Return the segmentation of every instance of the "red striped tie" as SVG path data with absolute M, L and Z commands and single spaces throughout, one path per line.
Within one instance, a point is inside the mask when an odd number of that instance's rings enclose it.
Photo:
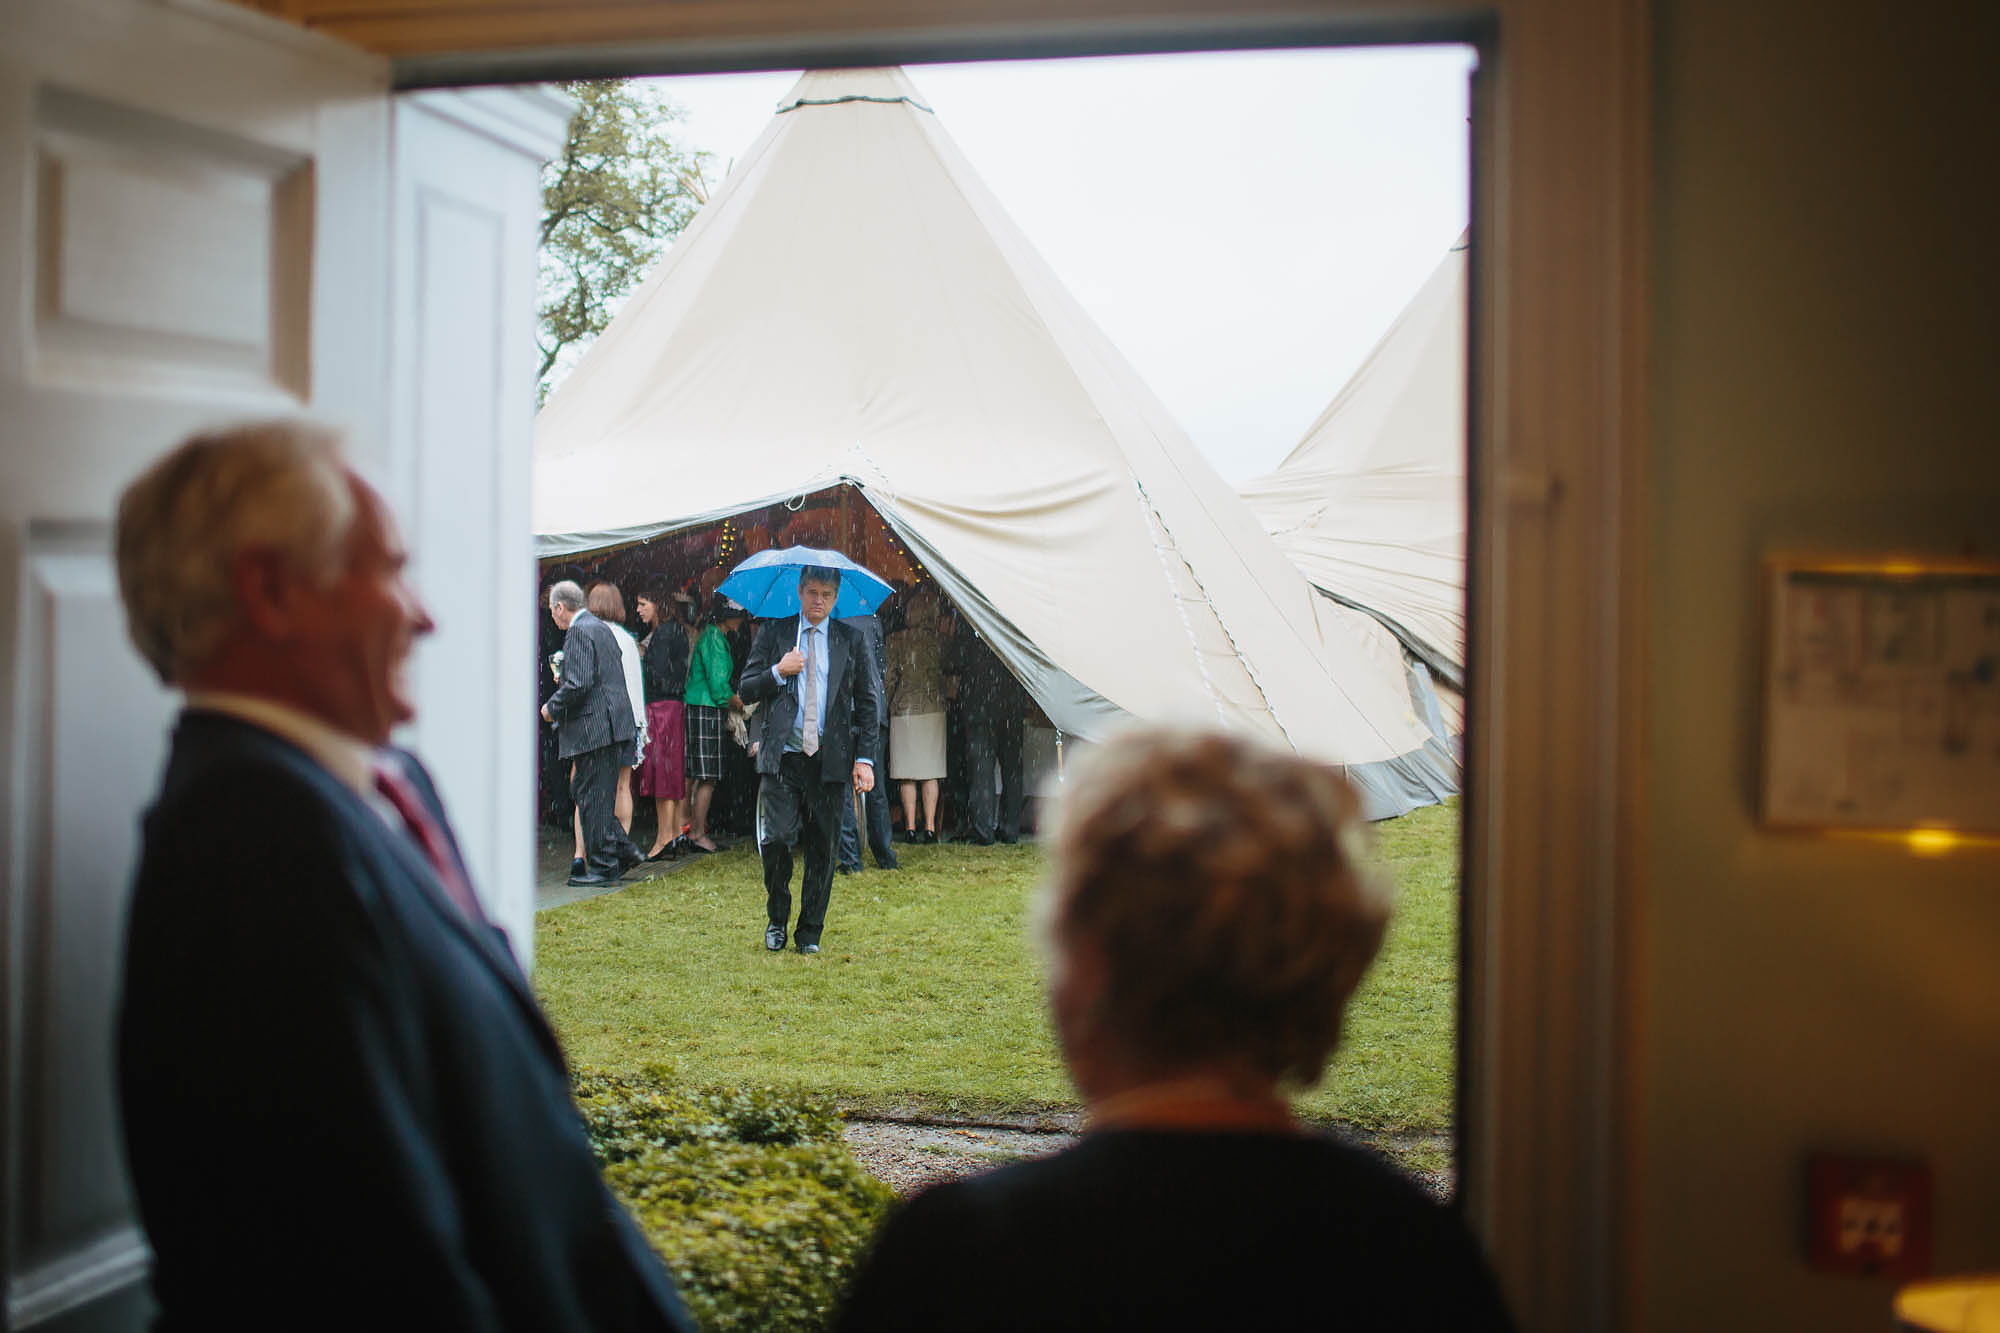
M 482 923 L 485 919 L 474 891 L 465 879 L 449 849 L 443 830 L 432 817 L 414 786 L 403 772 L 391 763 L 377 764 L 375 775 L 377 789 L 397 811 L 429 861 L 448 895 L 469 920 Z

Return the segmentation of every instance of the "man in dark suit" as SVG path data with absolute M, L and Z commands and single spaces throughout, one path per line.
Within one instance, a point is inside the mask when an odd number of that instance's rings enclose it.
M 881 747 L 887 744 L 888 708 L 885 684 L 886 650 L 884 630 L 877 614 L 842 617 L 840 622 L 854 627 L 860 634 L 878 704 L 878 748 L 870 755 L 879 773 L 884 756 Z M 884 783 L 866 792 L 860 799 L 864 812 L 863 818 L 868 846 L 879 869 L 894 870 L 900 867 L 894 848 L 888 789 Z M 861 831 L 857 826 L 854 800 L 850 799 L 842 805 L 837 864 L 840 873 L 852 873 L 861 870 Z
M 549 612 L 556 625 L 565 631 L 561 683 L 541 708 L 543 718 L 558 725 L 559 757 L 572 762 L 572 795 L 580 814 L 587 864 L 586 873 L 572 875 L 567 883 L 580 887 L 606 887 L 646 858 L 617 820 L 615 807 L 619 767 L 631 761 L 636 727 L 618 644 L 609 627 L 586 609 L 583 591 L 575 582 L 560 581 L 549 589 Z
M 766 949 L 784 949 L 791 909 L 792 842 L 802 843 L 804 864 L 799 916 L 793 938 L 800 953 L 817 954 L 831 889 L 841 806 L 855 789 L 867 793 L 874 785 L 873 758 L 879 743 L 879 702 L 858 631 L 829 618 L 841 584 L 838 570 L 807 566 L 799 580 L 800 614 L 766 622 L 758 631 L 738 684 L 739 696 L 757 704 L 760 845 L 767 896 Z
M 963 708 L 967 759 L 968 810 L 958 840 L 984 846 L 994 842 L 1013 843 L 1018 841 L 1025 790 L 1023 779 L 1024 723 L 1029 697 L 995 652 L 968 620 L 961 619 L 947 656 L 946 671 L 958 677 L 958 698 Z M 996 785 L 1000 788 L 996 815 Z
M 130 1175 L 152 1248 L 161 1330 L 347 1330 L 384 1326 L 462 1330 L 692 1330 L 669 1275 L 602 1184 L 557 1045 L 500 931 L 487 922 L 435 788 L 415 757 L 387 746 L 392 729 L 414 715 L 404 668 L 415 640 L 433 625 L 404 576 L 405 552 L 384 501 L 344 465 L 333 438 L 297 423 L 279 422 L 196 437 L 153 467 L 124 494 L 117 524 L 118 569 L 132 640 L 165 681 L 187 693 L 157 802 L 148 813 L 130 915 L 116 1054 Z

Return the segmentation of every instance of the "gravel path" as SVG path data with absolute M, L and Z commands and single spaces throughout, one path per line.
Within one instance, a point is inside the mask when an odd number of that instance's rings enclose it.
M 1007 1162 L 1055 1153 L 1075 1140 L 1076 1117 L 1051 1117 L 1015 1125 L 938 1123 L 921 1120 L 881 1119 L 850 1119 L 843 1131 L 847 1144 L 863 1167 L 906 1197 L 930 1185 L 967 1176 Z
M 953 1124 L 913 1118 L 850 1119 L 843 1130 L 846 1143 L 864 1168 L 905 1198 L 929 1186 L 973 1174 L 1010 1162 L 1055 1153 L 1076 1140 L 1080 1116 L 1049 1116 L 1012 1124 L 976 1123 Z M 1394 1146 L 1423 1146 L 1438 1150 L 1449 1145 L 1445 1135 L 1413 1136 L 1406 1142 L 1349 1133 L 1350 1140 L 1385 1151 Z M 1454 1185 L 1453 1172 L 1415 1172 L 1416 1180 L 1441 1201 L 1448 1198 Z

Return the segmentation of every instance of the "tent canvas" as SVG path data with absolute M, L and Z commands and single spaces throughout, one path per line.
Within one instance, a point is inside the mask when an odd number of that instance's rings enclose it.
M 539 549 L 544 558 L 592 551 L 848 484 L 858 489 L 1006 661 L 1060 729 L 1094 739 L 1127 719 L 1223 723 L 1348 767 L 1373 817 L 1392 815 L 1456 791 L 1456 767 L 1418 717 L 1400 675 L 1382 671 L 1367 645 L 1303 579 L 1005 216 L 900 69 L 807 72 L 727 180 L 550 400 L 536 423 L 534 488 Z
M 1378 617 L 1447 683 L 1462 688 L 1465 653 L 1467 236 L 1462 235 L 1362 365 L 1275 471 L 1239 486 L 1239 492 L 1266 531 L 1310 581 L 1329 596 Z

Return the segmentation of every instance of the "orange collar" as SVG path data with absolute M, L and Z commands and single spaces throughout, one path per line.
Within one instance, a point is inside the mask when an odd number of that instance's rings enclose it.
M 1299 1134 L 1303 1130 L 1282 1098 L 1270 1090 L 1246 1093 L 1220 1078 L 1197 1077 L 1143 1085 L 1093 1101 L 1088 1109 L 1090 1130 L 1142 1129 Z

